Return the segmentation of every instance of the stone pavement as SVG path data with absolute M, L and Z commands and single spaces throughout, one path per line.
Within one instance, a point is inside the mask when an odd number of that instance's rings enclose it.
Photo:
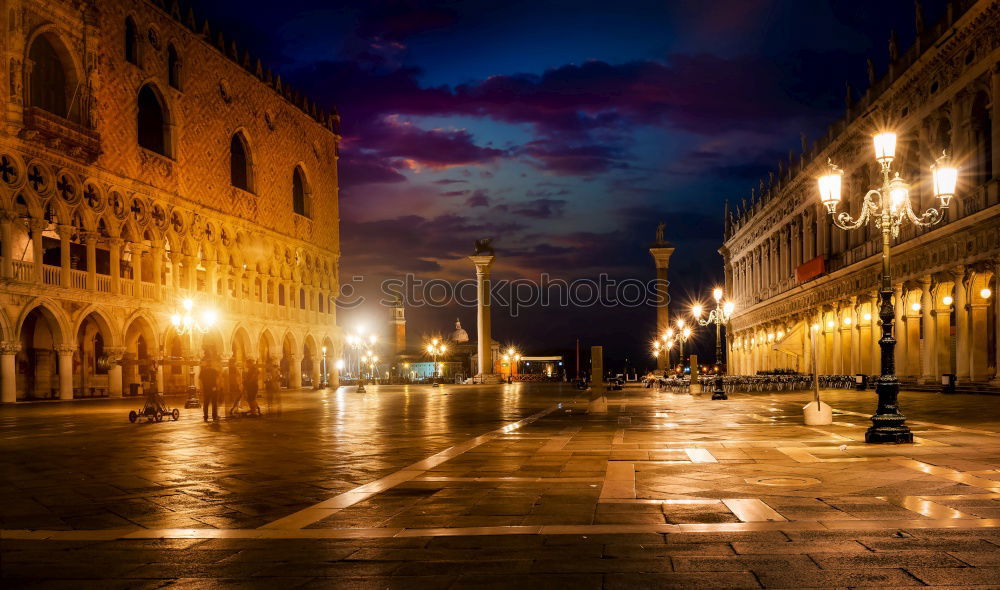
M 800 410 L 809 394 L 736 394 L 728 401 L 630 387 L 610 399 L 607 414 L 588 414 L 583 396 L 565 385 L 517 384 L 511 386 L 379 387 L 362 396 L 350 390 L 286 394 L 281 414 L 202 424 L 199 412 L 186 411 L 179 423 L 127 424 L 128 400 L 1 407 L 0 555 L 4 587 L 215 587 L 219 585 L 277 587 L 423 588 L 518 586 L 776 588 L 886 586 L 1000 587 L 1000 405 L 988 396 L 905 393 L 900 399 L 917 439 L 913 446 L 867 446 L 861 442 L 875 398 L 870 392 L 834 391 L 823 393 L 837 411 L 831 427 L 804 427 Z

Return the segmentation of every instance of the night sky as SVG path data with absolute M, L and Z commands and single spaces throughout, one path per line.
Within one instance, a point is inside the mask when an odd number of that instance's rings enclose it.
M 654 270 L 647 248 L 661 219 L 676 250 L 671 263 L 671 303 L 686 306 L 721 280 L 722 203 L 743 198 L 792 150 L 799 154 L 802 132 L 812 141 L 843 115 L 847 81 L 858 97 L 867 87 L 866 58 L 871 57 L 880 78 L 887 68 L 889 30 L 897 30 L 902 54 L 914 38 L 913 0 L 857 1 L 793 1 L 733 0 L 666 2 L 632 1 L 376 2 L 205 0 L 194 6 L 199 21 L 208 16 L 213 33 L 221 30 L 321 105 L 336 106 L 342 117 L 341 189 L 342 283 L 364 275 L 362 291 L 377 288 L 380 279 L 411 273 L 424 280 L 472 278 L 473 270 L 467 259 L 476 238 L 491 237 L 498 254 L 494 277 L 538 279 L 540 272 L 564 278 L 652 278 Z M 520 346 L 528 355 L 571 349 L 577 337 L 583 346 L 605 344 L 607 356 L 647 366 L 655 313 L 651 307 L 570 309 L 553 307 L 523 311 L 516 319 L 495 306 L 493 338 Z M 475 310 L 408 308 L 410 343 L 418 345 L 421 335 L 449 330 L 457 315 L 474 338 Z M 341 326 L 386 327 L 387 312 L 372 302 L 340 313 Z M 943 14 L 944 1 L 924 1 L 923 8 L 928 26 Z M 706 340 L 700 353 L 712 354 Z

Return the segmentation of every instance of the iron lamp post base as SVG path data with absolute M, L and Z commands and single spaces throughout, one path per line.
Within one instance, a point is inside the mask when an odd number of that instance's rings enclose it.
M 201 406 L 200 402 L 197 395 L 197 389 L 193 386 L 189 386 L 187 390 L 188 397 L 185 403 L 185 408 L 197 408 Z
M 905 424 L 905 417 L 898 412 L 897 400 L 899 388 L 898 381 L 893 376 L 888 378 L 881 377 L 876 386 L 876 392 L 878 396 L 878 406 L 875 414 L 871 417 L 872 425 L 865 433 L 865 442 L 871 444 L 913 444 L 913 434 Z
M 714 400 L 728 400 L 728 397 L 725 392 L 723 386 L 723 381 L 721 375 L 717 375 L 714 381 L 714 390 L 711 399 Z

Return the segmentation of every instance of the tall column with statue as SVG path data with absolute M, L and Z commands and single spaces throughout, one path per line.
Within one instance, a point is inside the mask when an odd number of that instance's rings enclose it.
M 500 382 L 500 376 L 493 373 L 490 296 L 490 269 L 495 259 L 495 253 L 490 243 L 491 239 L 481 239 L 476 242 L 474 255 L 469 257 L 475 266 L 477 285 L 477 337 L 478 371 L 477 380 L 483 382 Z
M 650 246 L 649 251 L 654 261 L 656 272 L 656 283 L 655 287 L 656 297 L 655 305 L 657 313 L 655 338 L 658 338 L 668 330 L 670 322 L 669 315 L 668 274 L 669 261 L 674 249 L 671 244 L 664 239 L 665 223 L 661 222 L 657 226 L 655 242 Z M 663 370 L 669 368 L 669 353 L 657 355 L 657 370 Z

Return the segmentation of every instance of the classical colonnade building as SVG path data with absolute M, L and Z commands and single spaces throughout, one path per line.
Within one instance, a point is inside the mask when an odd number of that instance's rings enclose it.
M 943 223 L 925 229 L 904 222 L 898 240 L 893 241 L 892 277 L 895 282 L 896 372 L 904 380 L 930 382 L 945 373 L 956 373 L 961 383 L 996 381 L 1000 354 L 997 276 L 1000 271 L 1000 122 L 995 109 L 1000 93 L 1000 4 L 994 0 L 951 2 L 943 22 L 925 26 L 918 11 L 916 20 L 917 40 L 909 50 L 900 54 L 893 35 L 889 42 L 890 70 L 879 80 L 869 64 L 870 88 L 855 102 L 848 91 L 846 118 L 830 126 L 828 135 L 780 165 L 776 174 L 760 184 L 751 201 L 727 212 L 724 257 L 727 292 L 733 294 L 738 308 L 729 327 L 729 371 L 740 375 L 785 368 L 810 371 L 813 364 L 807 331 L 818 324 L 816 366 L 821 374 L 879 374 L 877 293 L 881 255 L 881 232 L 873 226 L 845 232 L 834 225 L 818 197 L 817 181 L 829 159 L 845 170 L 845 199 L 839 207 L 857 217 L 866 191 L 881 185 L 880 170 L 872 152 L 871 133 L 889 126 L 900 135 L 894 166 L 911 184 L 911 198 L 915 212 L 935 205 L 928 168 L 945 149 L 960 166 L 959 188 Z
M 339 120 L 289 88 L 190 12 L 183 16 L 174 3 L 126 0 L 0 0 L 2 94 L 0 108 L 0 390 L 4 403 L 27 398 L 118 396 L 132 384 L 156 382 L 166 392 L 186 386 L 187 368 L 208 353 L 224 361 L 253 359 L 281 364 L 288 387 L 320 379 L 338 344 L 332 300 L 338 289 L 339 240 L 337 154 Z M 185 299 L 192 299 L 197 309 L 216 309 L 219 321 L 203 335 L 179 336 L 169 319 Z

